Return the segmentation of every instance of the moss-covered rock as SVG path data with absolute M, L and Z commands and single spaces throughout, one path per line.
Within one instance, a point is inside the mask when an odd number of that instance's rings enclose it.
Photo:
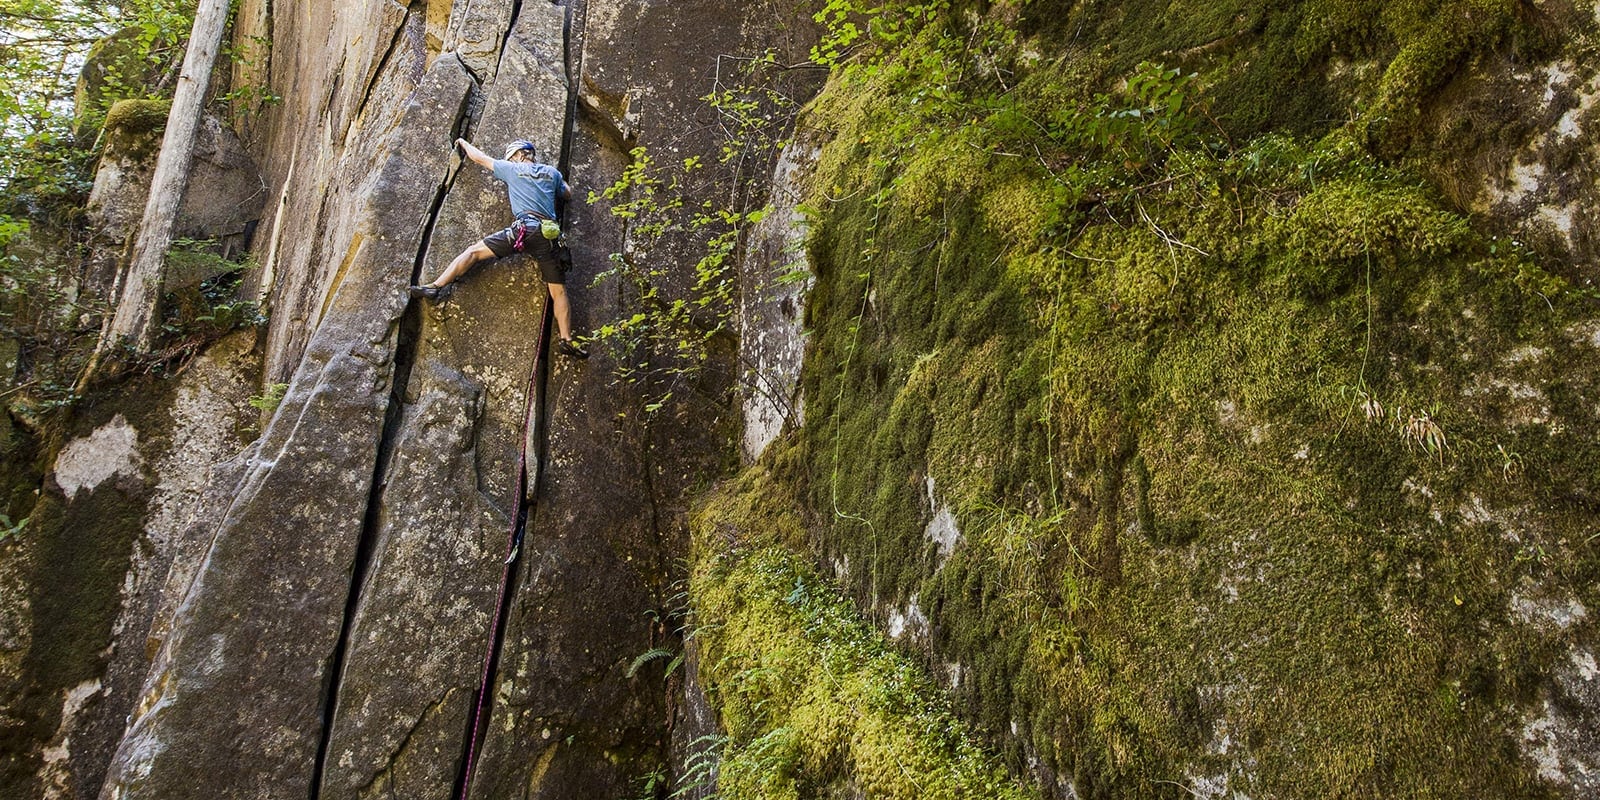
M 158 73 L 165 65 L 151 59 L 153 47 L 145 30 L 131 26 L 118 31 L 94 44 L 91 48 L 80 72 L 74 96 L 74 135 L 84 141 L 92 140 L 101 127 L 109 127 L 110 111 L 118 102 L 145 97 L 150 92 L 150 85 L 160 77 Z
M 959 662 L 951 684 L 965 713 L 1053 796 L 1500 797 L 1580 796 L 1582 775 L 1541 769 L 1527 750 L 1556 671 L 1593 646 L 1588 614 L 1549 615 L 1526 608 L 1592 608 L 1600 562 L 1587 519 L 1597 498 L 1595 384 L 1597 315 L 1579 269 L 1497 236 L 1446 200 L 1420 119 L 1442 88 L 1496 55 L 1560 50 L 1523 6 L 1489 1 L 1387 4 L 1248 4 L 1200 9 L 1169 3 L 934 6 L 932 22 L 837 72 L 816 106 L 816 122 L 835 135 L 820 157 L 810 255 L 819 280 L 808 306 L 813 338 L 804 379 L 808 424 L 773 475 L 777 494 L 797 493 L 807 526 L 790 547 L 843 566 L 851 594 L 875 613 L 917 597 L 934 631 L 927 663 Z M 962 542 L 944 559 L 927 526 L 941 503 L 953 508 Z M 1140 65 L 1158 57 L 1182 70 Z
M 103 128 L 106 134 L 105 155 L 118 160 L 133 162 L 144 162 L 152 158 L 158 152 L 171 104 L 169 100 L 153 99 L 126 99 L 115 102 L 106 114 Z
M 1031 796 L 1008 777 L 1000 764 L 977 745 L 922 672 L 910 660 L 895 654 L 834 588 L 818 576 L 793 549 L 802 534 L 799 520 L 776 499 L 766 473 L 758 469 L 714 495 L 696 517 L 691 571 L 696 631 L 701 651 L 700 674 L 717 706 L 728 737 L 709 743 L 718 749 L 717 795 L 738 799 L 856 796 L 910 800 L 921 798 L 1023 798 Z

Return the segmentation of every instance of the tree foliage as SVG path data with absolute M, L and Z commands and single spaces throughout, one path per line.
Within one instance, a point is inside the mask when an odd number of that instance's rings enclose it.
M 793 97 L 796 78 L 770 51 L 756 56 L 719 56 L 711 91 L 700 99 L 715 116 L 715 153 L 668 160 L 641 146 L 630 151 L 630 162 L 616 183 L 589 197 L 590 203 L 603 202 L 624 227 L 626 247 L 611 257 L 613 267 L 595 278 L 597 282 L 616 277 L 638 297 L 638 312 L 600 325 L 592 337 L 609 347 L 615 359 L 615 378 L 644 392 L 646 413 L 655 414 L 700 391 L 697 387 L 708 367 L 716 366 L 719 339 L 730 341 L 737 331 L 738 265 L 744 235 L 771 212 L 761 191 L 753 191 L 749 175 L 769 175 L 801 106 Z
M 0 0 L 0 207 L 0 339 L 14 341 L 18 352 L 17 374 L 0 376 L 0 382 L 18 384 L 6 403 L 28 415 L 72 400 L 71 382 L 86 345 L 92 345 L 104 301 L 84 292 L 79 282 L 85 261 L 83 210 L 97 161 L 100 124 L 112 103 L 125 98 L 156 98 L 168 94 L 193 13 L 194 0 L 134 0 L 104 5 L 74 0 Z
M 97 129 L 78 125 L 83 119 L 97 120 L 116 99 L 154 95 L 162 88 L 158 77 L 153 86 L 146 81 L 167 71 L 183 50 L 178 45 L 190 25 L 194 2 L 182 0 L 137 0 L 109 5 L 63 0 L 0 0 L 0 165 L 0 187 L 9 201 L 1 212 L 10 218 L 31 217 L 80 205 L 92 176 L 91 148 Z M 97 91 L 83 98 L 77 95 L 85 64 L 114 56 L 119 63 L 142 65 L 147 72 L 131 76 L 125 70 L 101 68 L 98 74 L 85 76 Z
M 102 355 L 110 341 L 127 339 L 142 353 L 150 353 L 155 343 L 166 256 L 172 243 L 179 207 L 189 177 L 211 76 L 223 41 L 230 11 L 228 0 L 201 0 L 174 96 L 161 151 L 155 165 L 145 210 L 127 263 L 118 276 L 122 294 L 117 298 L 115 315 L 103 333 L 96 355 Z M 92 365 L 83 378 L 87 381 L 93 370 Z

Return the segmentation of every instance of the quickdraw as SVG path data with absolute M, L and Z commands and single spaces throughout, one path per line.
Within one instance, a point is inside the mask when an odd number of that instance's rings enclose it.
M 525 247 L 525 235 L 529 222 L 528 218 L 519 216 L 515 223 L 516 233 L 512 245 L 514 251 L 519 252 L 523 252 Z

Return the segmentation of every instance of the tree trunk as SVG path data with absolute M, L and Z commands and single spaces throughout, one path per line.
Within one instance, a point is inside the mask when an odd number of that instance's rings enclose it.
M 123 277 L 115 314 L 102 338 L 96 362 L 108 347 L 123 340 L 141 352 L 148 352 L 152 346 L 166 254 L 171 245 L 173 228 L 191 167 L 197 132 L 202 120 L 203 103 L 228 17 L 229 0 L 200 0 L 159 153 L 145 210 Z

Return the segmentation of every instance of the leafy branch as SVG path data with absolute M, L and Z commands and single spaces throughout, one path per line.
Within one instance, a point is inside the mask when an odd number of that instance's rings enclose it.
M 640 388 L 648 415 L 700 391 L 700 375 L 734 351 L 717 341 L 731 341 L 736 332 L 738 293 L 738 257 L 745 232 L 765 218 L 771 210 L 750 193 L 750 172 L 767 173 L 787 142 L 779 136 L 789 130 L 799 106 L 782 90 L 781 75 L 790 71 L 769 52 L 754 57 L 720 55 L 710 91 L 702 98 L 715 113 L 718 139 L 714 157 L 695 155 L 679 160 L 662 160 L 646 147 L 635 148 L 618 181 L 589 198 L 591 203 L 605 201 L 625 227 L 624 250 L 611 255 L 612 266 L 594 280 L 618 279 L 635 294 L 638 311 L 599 326 L 592 338 L 607 345 L 614 358 L 616 380 Z

